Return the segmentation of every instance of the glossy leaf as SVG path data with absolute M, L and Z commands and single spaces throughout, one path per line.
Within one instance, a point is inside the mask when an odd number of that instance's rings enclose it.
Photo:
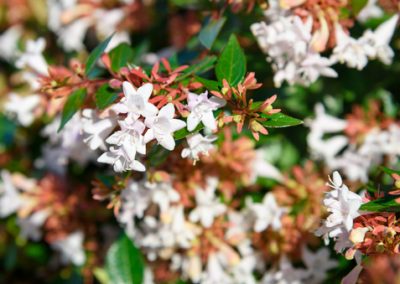
M 113 36 L 114 35 L 112 35 L 98 45 L 90 54 L 86 63 L 85 73 L 90 79 L 93 75 L 91 73 L 91 72 L 97 61 L 103 53 L 107 47 Z
M 359 13 L 365 6 L 368 2 L 368 0 L 352 0 L 351 3 L 353 11 L 353 12 L 355 15 L 359 14 Z
M 96 91 L 95 96 L 95 100 L 96 106 L 100 109 L 104 109 L 113 103 L 118 97 L 118 93 L 114 90 L 109 87 L 108 84 L 104 84 Z
M 211 49 L 213 44 L 222 28 L 226 20 L 227 19 L 223 17 L 221 18 L 216 20 L 212 19 L 208 22 L 206 26 L 200 31 L 199 36 L 199 40 L 207 49 Z
M 212 69 L 214 67 L 215 63 L 217 60 L 216 56 L 207 56 L 197 63 L 192 65 L 185 70 L 183 74 L 178 77 L 177 80 L 178 81 L 182 80 L 190 76 L 197 75 L 201 74 Z
M 282 113 L 274 113 L 276 114 L 268 115 L 264 115 L 261 117 L 268 118 L 268 120 L 261 123 L 266 127 L 269 128 L 280 128 L 294 126 L 299 125 L 303 123 L 304 122 L 300 120 L 284 114 Z
M 144 274 L 144 260 L 139 250 L 135 247 L 130 239 L 124 234 L 121 238 L 116 241 L 110 248 L 107 254 L 106 259 L 106 269 L 107 273 L 113 284 L 140 284 L 143 282 Z
M 79 109 L 83 104 L 85 100 L 86 94 L 86 89 L 81 88 L 72 93 L 68 98 L 65 104 L 62 114 L 61 119 L 61 123 L 59 128 L 58 131 L 62 130 L 63 128 L 66 124 L 73 116 Z
M 239 44 L 235 35 L 232 35 L 218 60 L 217 64 L 215 69 L 217 78 L 221 83 L 224 78 L 231 86 L 235 86 L 244 78 L 246 71 L 246 59 L 242 49 Z
M 360 207 L 360 210 L 364 211 L 377 212 L 400 212 L 400 204 L 396 202 L 394 197 L 388 197 L 386 198 L 382 198 L 375 200 L 369 202 L 364 204 Z
M 211 80 L 206 79 L 201 77 L 196 76 L 196 81 L 200 82 L 207 90 L 214 91 L 219 91 L 219 82 Z
M 127 64 L 133 62 L 133 61 L 135 57 L 135 53 L 133 49 L 126 43 L 122 43 L 112 50 L 111 50 L 109 54 L 111 62 L 111 67 L 113 71 L 117 72 L 119 71 L 121 67 L 127 66 Z

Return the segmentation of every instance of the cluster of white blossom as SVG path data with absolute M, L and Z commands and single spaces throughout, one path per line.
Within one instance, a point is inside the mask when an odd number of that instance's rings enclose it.
M 329 185 L 333 190 L 328 192 L 325 197 L 323 203 L 330 215 L 326 219 L 321 227 L 317 230 L 316 235 L 323 236 L 325 243 L 329 243 L 329 238 L 335 239 L 335 249 L 339 252 L 343 252 L 344 250 L 352 245 L 349 239 L 350 233 L 353 228 L 353 220 L 357 217 L 361 215 L 359 209 L 363 202 L 362 197 L 354 192 L 350 191 L 348 187 L 344 184 L 340 175 L 338 172 L 334 172 Z
M 174 150 L 176 142 L 172 134 L 186 126 L 186 124 L 183 120 L 174 118 L 175 114 L 175 107 L 171 102 L 159 109 L 148 101 L 153 91 L 153 86 L 148 83 L 137 89 L 130 83 L 126 81 L 123 85 L 124 98 L 118 103 L 110 108 L 123 119 L 118 119 L 119 130 L 111 134 L 109 137 L 105 138 L 106 134 L 111 133 L 115 126 L 110 120 L 114 118 L 108 118 L 108 123 L 103 120 L 99 120 L 95 128 L 93 124 L 84 131 L 90 135 L 87 141 L 98 141 L 97 144 L 104 145 L 104 139 L 107 144 L 111 145 L 108 150 L 98 158 L 98 162 L 103 163 L 111 164 L 116 172 L 120 172 L 130 170 L 141 171 L 145 171 L 145 166 L 140 160 L 139 155 L 146 155 L 146 144 L 155 139 L 159 145 L 170 151 Z M 188 104 L 187 108 L 190 112 L 187 121 L 187 128 L 190 131 L 194 130 L 201 121 L 207 129 L 216 130 L 216 122 L 212 111 L 225 105 L 225 101 L 214 97 L 208 98 L 207 92 L 199 95 L 189 93 L 188 98 Z M 207 154 L 212 147 L 213 138 L 204 137 L 200 134 L 194 134 L 187 138 L 189 148 L 185 148 L 182 153 L 182 156 L 192 158 L 194 161 L 198 159 L 199 154 Z
M 12 50 L 13 54 L 11 55 L 0 49 L 0 55 L 9 60 L 19 69 L 21 69 L 23 79 L 29 86 L 31 90 L 30 95 L 25 95 L 25 96 L 12 92 L 8 94 L 8 99 L 4 105 L 4 112 L 12 118 L 16 120 L 19 124 L 25 127 L 31 125 L 35 118 L 35 113 L 40 103 L 40 97 L 34 93 L 38 91 L 40 86 L 38 79 L 39 76 L 48 74 L 48 65 L 42 53 L 43 53 L 45 46 L 45 42 L 43 38 L 40 38 L 36 40 L 27 40 L 24 52 L 19 51 L 16 45 L 16 41 Z M 0 44 L 3 40 L 5 45 L 10 44 L 9 39 L 3 38 L 7 35 L 0 36 Z
M 283 215 L 288 213 L 287 209 L 279 207 L 272 193 L 267 193 L 261 203 L 248 200 L 241 210 L 235 210 L 225 205 L 217 195 L 216 188 L 218 184 L 218 178 L 209 177 L 205 188 L 197 188 L 195 192 L 194 205 L 191 209 L 182 206 L 180 194 L 175 190 L 170 182 L 151 183 L 147 181 L 131 181 L 126 189 L 122 191 L 120 211 L 117 218 L 133 241 L 145 254 L 150 264 L 159 260 L 169 260 L 171 271 L 178 271 L 183 278 L 198 283 L 269 283 L 292 283 L 292 279 L 300 283 L 318 283 L 325 278 L 328 270 L 336 266 L 336 262 L 329 259 L 329 254 L 327 248 L 314 253 L 303 247 L 303 261 L 305 265 L 304 269 L 293 268 L 286 258 L 282 259 L 280 267 L 268 269 L 261 255 L 252 245 L 251 233 L 259 233 L 269 229 L 278 231 L 281 227 L 281 219 Z M 214 234 L 214 224 L 219 217 L 224 217 L 228 222 L 228 227 L 223 237 L 218 234 Z M 209 243 L 215 248 L 207 253 L 207 262 L 202 261 L 199 250 L 208 249 L 200 244 L 205 241 Z M 260 281 L 255 277 L 256 273 L 266 273 Z
M 122 8 L 115 8 L 108 10 L 101 7 L 97 7 L 89 3 L 81 3 L 77 0 L 47 0 L 48 10 L 48 28 L 58 36 L 58 42 L 66 51 L 79 51 L 84 49 L 84 38 L 92 26 L 98 38 L 103 39 L 115 33 L 106 50 L 110 50 L 123 42 L 130 43 L 129 34 L 126 30 L 117 32 L 118 26 L 126 16 L 126 11 Z M 134 2 L 134 0 L 120 0 L 121 4 L 130 4 L 127 2 Z
M 310 18 L 304 23 L 300 17 L 291 15 L 280 17 L 269 23 L 264 22 L 256 23 L 251 26 L 251 30 L 257 39 L 259 45 L 264 53 L 268 55 L 267 60 L 271 65 L 275 73 L 274 78 L 274 83 L 278 88 L 285 80 L 290 84 L 299 84 L 308 85 L 316 81 L 319 76 L 337 77 L 337 73 L 330 67 L 332 63 L 329 59 L 322 56 L 313 48 L 313 37 L 311 33 L 312 25 L 312 19 Z
M 359 180 L 364 182 L 368 181 L 368 174 L 371 168 L 380 164 L 386 156 L 390 163 L 394 163 L 400 155 L 400 126 L 394 122 L 385 129 L 381 129 L 377 127 L 370 129 L 368 133 L 362 137 L 355 143 L 351 142 L 349 138 L 343 133 L 349 123 L 345 120 L 334 117 L 326 113 L 322 104 L 318 104 L 315 108 L 316 115 L 314 119 L 308 121 L 307 123 L 310 129 L 307 139 L 308 145 L 314 158 L 321 160 L 332 170 L 340 170 L 352 181 Z
M 338 22 L 335 26 L 335 35 L 336 43 L 329 58 L 321 55 L 325 48 L 328 37 L 328 25 L 322 16 L 321 20 L 321 29 L 312 32 L 313 20 L 310 16 L 305 20 L 292 13 L 290 9 L 285 9 L 279 1 L 270 1 L 271 6 L 265 13 L 266 21 L 256 23 L 251 26 L 252 32 L 256 38 L 261 49 L 267 56 L 267 61 L 271 63 L 274 73 L 274 82 L 276 87 L 280 87 L 285 80 L 289 85 L 298 84 L 307 86 L 316 81 L 320 76 L 331 77 L 337 77 L 337 72 L 330 67 L 336 63 L 345 64 L 350 68 L 363 69 L 370 60 L 376 59 L 387 65 L 391 63 L 394 53 L 389 45 L 398 21 L 398 15 L 395 15 L 381 25 L 374 31 L 367 29 L 360 38 L 356 39 L 345 32 Z M 365 20 L 370 17 L 377 16 L 381 13 L 376 6 L 374 1 L 369 1 L 369 3 L 360 13 L 360 19 Z
M 29 239 L 34 241 L 38 241 L 42 239 L 42 232 L 41 228 L 51 214 L 51 208 L 44 208 L 25 217 L 19 210 L 23 211 L 32 206 L 28 198 L 24 198 L 22 193 L 25 191 L 32 191 L 37 190 L 34 180 L 29 180 L 17 186 L 17 182 L 13 181 L 13 177 L 7 170 L 1 171 L 0 194 L 0 218 L 5 218 L 17 212 L 17 224 L 20 228 L 20 238 Z M 84 235 L 82 231 L 76 231 L 62 238 L 60 238 L 50 243 L 50 246 L 61 255 L 61 261 L 66 264 L 69 263 L 79 266 L 84 264 L 86 258 L 83 243 Z

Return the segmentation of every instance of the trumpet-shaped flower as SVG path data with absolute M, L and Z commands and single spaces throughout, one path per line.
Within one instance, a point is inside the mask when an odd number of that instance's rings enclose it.
M 31 125 L 35 118 L 34 113 L 35 110 L 38 106 L 40 102 L 40 97 L 37 95 L 32 95 L 24 97 L 18 95 L 12 92 L 9 96 L 9 100 L 5 104 L 5 111 L 16 118 L 19 123 L 23 126 L 27 126 Z
M 199 156 L 200 154 L 204 155 L 208 155 L 209 150 L 213 149 L 215 145 L 211 144 L 218 138 L 215 136 L 203 136 L 199 133 L 191 135 L 190 135 L 186 137 L 186 142 L 187 140 L 188 147 L 183 149 L 181 154 L 182 158 L 188 158 L 193 159 L 194 163 L 199 160 Z
M 111 164 L 116 172 L 121 172 L 129 170 L 145 171 L 145 166 L 136 159 L 136 153 L 145 154 L 146 150 L 142 133 L 145 127 L 141 121 L 135 121 L 128 125 L 125 121 L 120 123 L 122 130 L 116 132 L 107 138 L 106 142 L 112 145 L 116 145 L 110 147 L 109 151 L 102 154 L 97 161 L 103 163 Z
M 158 143 L 166 149 L 172 151 L 175 147 L 175 141 L 173 135 L 174 132 L 183 128 L 187 125 L 185 122 L 181 120 L 173 118 L 175 113 L 174 105 L 171 103 L 169 103 L 160 110 L 157 116 L 150 116 L 146 118 L 145 123 L 148 129 L 144 136 L 145 143 L 146 143 L 154 139 L 156 139 Z
M 157 107 L 150 103 L 148 101 L 153 91 L 153 85 L 148 83 L 142 86 L 137 89 L 129 82 L 125 81 L 122 86 L 123 86 L 124 98 L 117 104 L 112 107 L 118 113 L 125 113 L 131 116 L 135 119 L 142 115 L 142 116 L 147 117 L 156 115 L 158 111 Z
M 82 129 L 84 133 L 84 142 L 88 145 L 91 150 L 101 149 L 104 150 L 106 149 L 105 140 L 110 134 L 115 127 L 117 122 L 115 118 L 109 117 L 102 119 L 98 117 L 95 110 L 89 109 L 84 109 L 82 112 L 82 119 L 83 125 Z
M 12 182 L 10 172 L 3 170 L 1 173 L 2 182 L 0 185 L 0 217 L 6 217 L 12 214 L 18 210 L 22 204 L 22 201 L 19 193 L 15 187 Z
M 66 238 L 55 241 L 51 245 L 53 248 L 61 253 L 62 261 L 65 263 L 71 263 L 78 266 L 84 264 L 86 258 L 85 253 L 83 247 L 84 234 L 80 231 L 76 231 L 67 236 Z
M 46 43 L 44 38 L 40 38 L 35 41 L 31 40 L 27 41 L 25 53 L 21 54 L 16 62 L 16 66 L 21 69 L 27 67 L 33 70 L 41 75 L 48 75 L 48 66 L 46 61 L 42 53 L 44 50 Z
M 253 226 L 255 232 L 261 232 L 271 226 L 275 231 L 281 228 L 281 218 L 283 214 L 287 211 L 285 208 L 279 207 L 273 194 L 269 193 L 264 196 L 262 203 L 255 203 L 250 199 L 246 199 L 246 206 L 250 215 L 254 220 L 254 228 Z
M 196 203 L 196 207 L 190 212 L 189 217 L 190 222 L 199 222 L 206 228 L 210 228 L 215 218 L 216 217 L 224 213 L 227 207 L 219 201 L 215 195 L 215 191 L 218 181 L 216 178 L 209 178 L 207 181 L 207 186 L 205 189 L 199 188 L 196 189 L 196 197 L 195 195 Z
M 226 103 L 226 101 L 218 97 L 214 97 L 208 98 L 208 92 L 205 92 L 199 95 L 192 93 L 188 93 L 188 108 L 190 112 L 187 121 L 187 128 L 189 131 L 193 131 L 201 121 L 204 125 L 204 126 L 212 130 L 216 130 L 216 124 L 213 112 L 219 108 L 223 107 Z
M 343 184 L 342 178 L 338 172 L 334 172 L 329 185 L 333 190 L 327 193 L 323 202 L 327 210 L 330 214 L 327 218 L 322 227 L 317 230 L 316 234 L 320 236 L 324 235 L 327 242 L 327 237 L 336 238 L 345 233 L 347 234 L 353 229 L 353 220 L 360 215 L 359 209 L 363 202 L 361 196 L 355 193 L 351 192 L 345 184 Z
M 397 24 L 399 17 L 397 13 L 388 20 L 383 23 L 373 32 L 368 30 L 363 35 L 361 40 L 365 47 L 368 57 L 372 59 L 378 59 L 383 63 L 387 65 L 391 64 L 394 53 L 389 45 Z

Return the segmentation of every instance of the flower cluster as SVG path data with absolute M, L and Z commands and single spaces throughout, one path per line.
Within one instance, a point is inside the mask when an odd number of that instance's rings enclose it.
M 367 29 L 362 36 L 356 39 L 351 36 L 348 27 L 355 18 L 341 19 L 340 10 L 346 7 L 348 1 L 327 1 L 301 0 L 299 1 L 270 1 L 270 6 L 264 13 L 266 18 L 265 22 L 255 23 L 250 27 L 262 51 L 267 54 L 267 61 L 271 62 L 274 73 L 274 83 L 278 88 L 285 80 L 291 85 L 296 84 L 309 85 L 315 82 L 320 76 L 331 77 L 337 77 L 337 72 L 330 67 L 336 63 L 345 64 L 350 68 L 361 70 L 366 66 L 369 60 L 377 59 L 388 66 L 392 61 L 394 53 L 389 45 L 398 21 L 398 15 L 393 16 L 374 30 Z M 364 21 L 369 18 L 380 15 L 373 12 L 374 8 L 380 9 L 371 3 L 358 13 L 360 18 Z M 330 57 L 326 57 L 320 53 L 330 50 Z
M 0 2 L 0 200 L 0 283 L 173 283 L 274 284 L 331 283 L 342 277 L 344 283 L 394 283 L 398 277 L 399 262 L 394 258 L 400 252 L 400 174 L 398 170 L 400 154 L 400 136 L 398 88 L 398 44 L 395 38 L 400 6 L 393 0 L 267 0 L 169 0 L 17 0 Z
M 355 105 L 352 113 L 347 115 L 347 119 L 340 119 L 332 116 L 326 113 L 323 105 L 319 104 L 315 106 L 315 111 L 316 115 L 314 119 L 307 121 L 311 131 L 307 137 L 308 145 L 312 154 L 316 159 L 321 160 L 332 170 L 342 170 L 350 180 L 354 181 L 359 180 L 364 182 L 368 181 L 368 174 L 371 168 L 387 161 L 387 166 L 393 165 L 397 160 L 399 153 L 399 149 L 400 128 L 398 122 L 393 118 L 387 116 L 381 112 L 379 103 L 376 101 L 371 101 L 367 110 Z M 326 138 L 329 133 L 330 137 Z

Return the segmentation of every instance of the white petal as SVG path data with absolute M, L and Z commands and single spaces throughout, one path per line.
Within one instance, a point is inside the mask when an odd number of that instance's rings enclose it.
M 208 129 L 215 130 L 216 128 L 216 122 L 214 117 L 212 111 L 209 111 L 204 113 L 202 118 L 201 120 L 205 127 L 210 128 Z
M 146 83 L 137 90 L 137 92 L 146 100 L 144 101 L 148 101 L 153 91 L 153 85 L 149 83 Z
M 135 95 L 136 91 L 134 87 L 130 82 L 126 81 L 124 81 L 122 87 L 123 87 L 123 91 L 126 97 L 129 97 Z
M 174 105 L 171 103 L 169 103 L 163 107 L 159 112 L 159 117 L 163 116 L 171 119 L 174 117 L 175 112 Z
M 197 127 L 200 122 L 200 119 L 193 113 L 192 113 L 188 116 L 187 123 L 187 127 L 188 131 L 192 131 Z

